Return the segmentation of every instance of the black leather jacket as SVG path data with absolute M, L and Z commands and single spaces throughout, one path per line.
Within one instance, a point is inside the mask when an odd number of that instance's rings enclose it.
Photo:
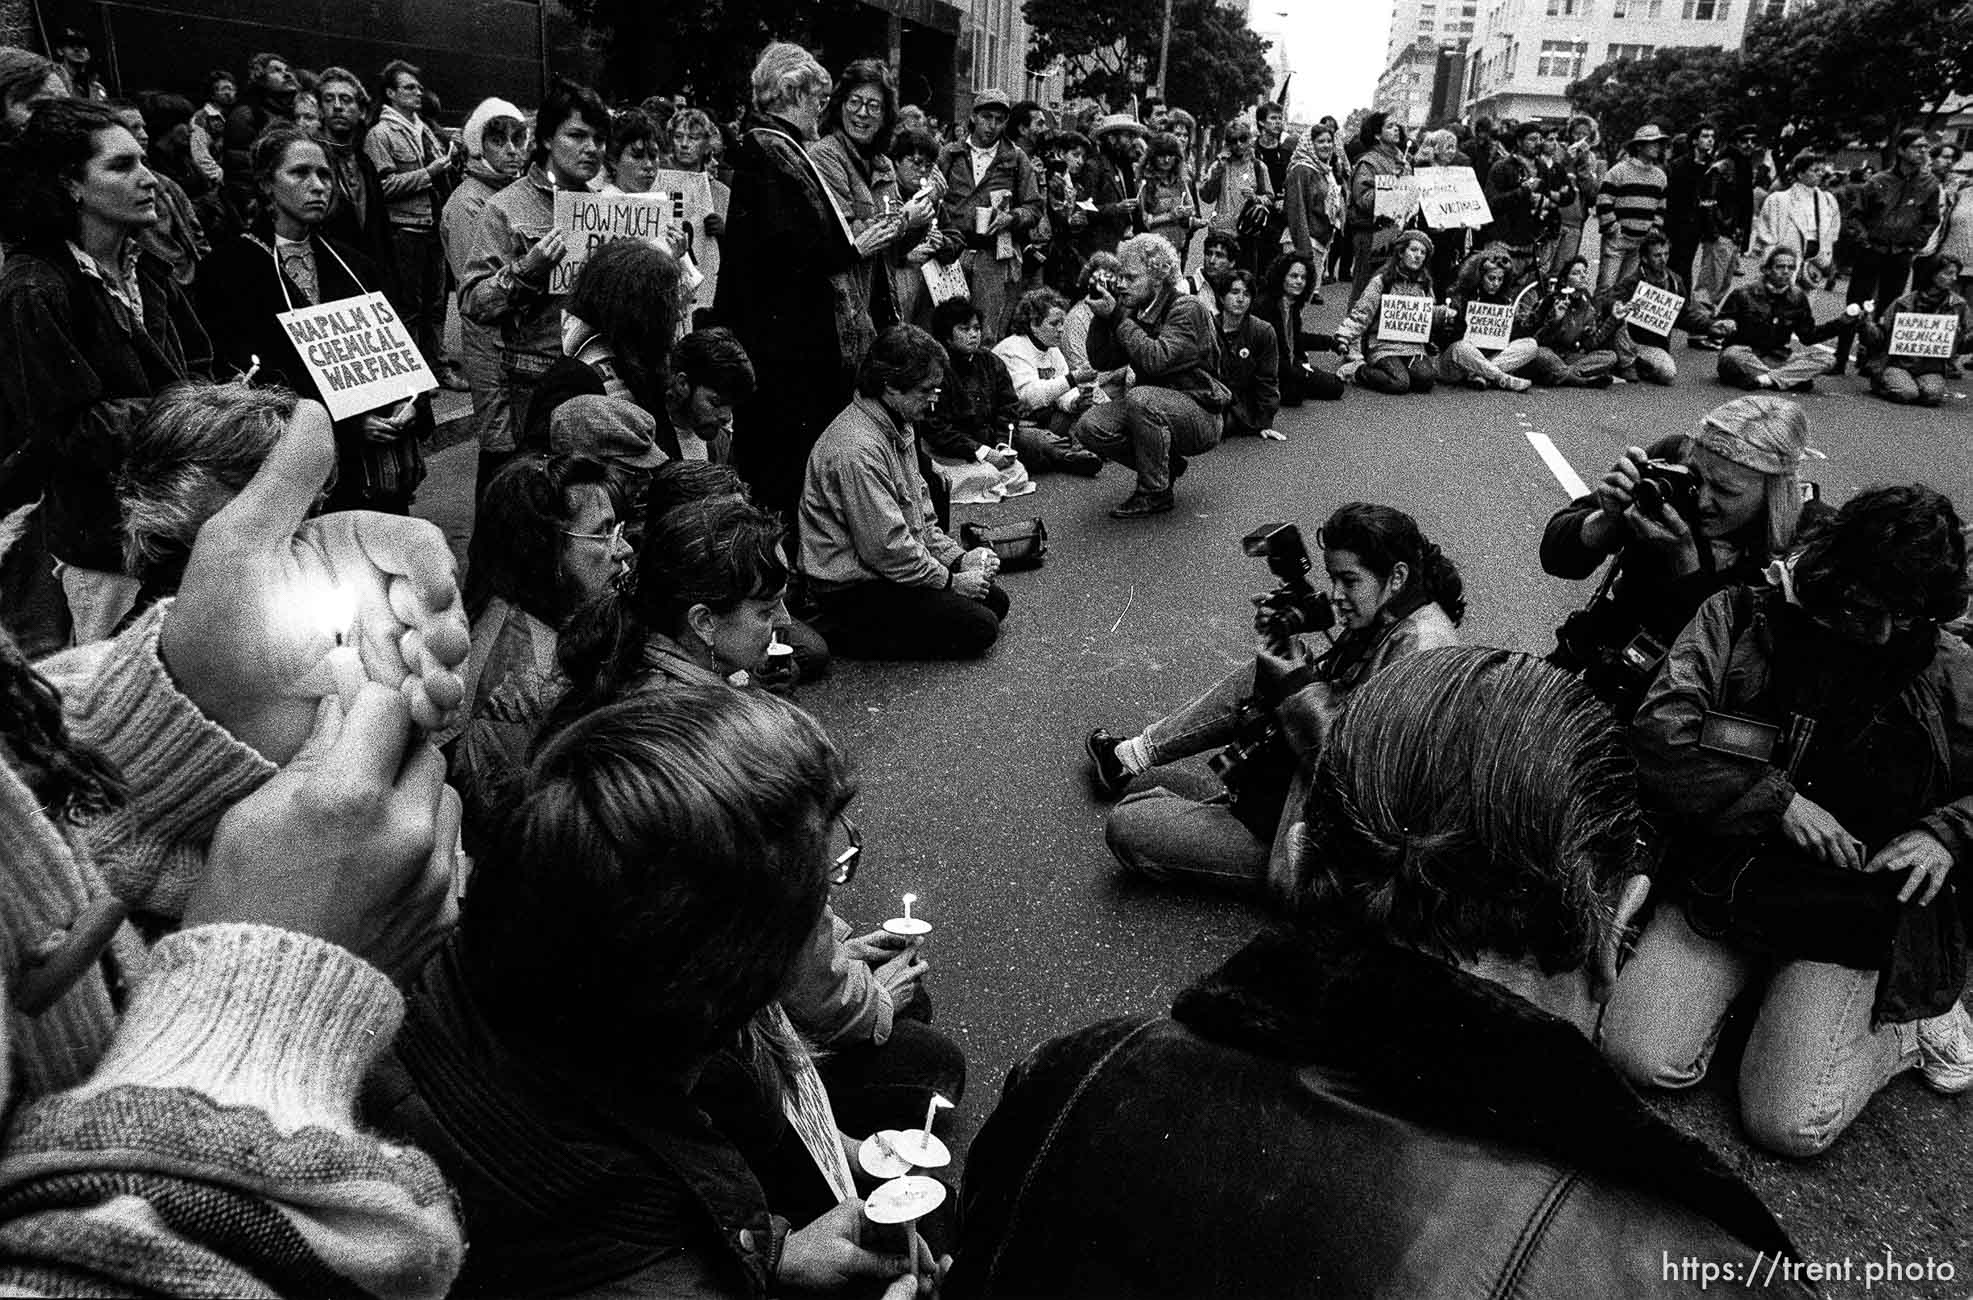
M 965 1183 L 964 1234 L 947 1289 L 948 1296 L 1178 1297 L 1453 1296 L 1581 1297 L 1699 1295 L 1700 1279 L 1666 1275 L 1666 1258 L 1746 1262 L 1793 1249 L 1759 1199 L 1702 1146 L 1654 1117 L 1578 1031 L 1498 986 L 1418 953 L 1343 934 L 1267 933 L 1179 999 L 1170 1017 L 1114 1020 L 1047 1043 L 1011 1074 L 1000 1105 L 972 1146 Z

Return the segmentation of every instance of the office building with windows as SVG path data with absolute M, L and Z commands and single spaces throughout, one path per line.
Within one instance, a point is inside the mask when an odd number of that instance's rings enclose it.
M 1802 0 L 1481 0 L 1466 70 L 1465 110 L 1472 116 L 1559 121 L 1569 114 L 1567 86 L 1608 61 L 1645 58 L 1667 47 L 1739 48 L 1754 18 L 1783 15 Z

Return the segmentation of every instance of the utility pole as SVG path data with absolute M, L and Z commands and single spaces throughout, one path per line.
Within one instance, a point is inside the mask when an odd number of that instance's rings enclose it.
M 1160 101 L 1167 102 L 1166 85 L 1173 18 L 1173 8 L 1174 0 L 1164 0 L 1163 21 L 1160 48 L 1157 90 Z

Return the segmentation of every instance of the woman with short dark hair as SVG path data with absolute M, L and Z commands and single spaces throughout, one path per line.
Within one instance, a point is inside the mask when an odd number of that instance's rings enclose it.
M 107 637 L 136 595 L 137 582 L 124 574 L 113 481 L 126 439 L 158 390 L 207 369 L 210 344 L 186 297 L 162 262 L 141 250 L 137 238 L 158 219 L 156 187 L 139 142 L 107 107 L 64 98 L 40 104 L 19 132 L 0 145 L 0 237 L 7 247 L 0 283 L 0 419 L 11 446 L 0 514 L 41 496 L 47 550 L 61 565 L 61 581 L 77 641 Z M 20 584 L 8 583 L 10 621 L 23 644 L 43 648 L 60 639 L 58 617 L 26 592 L 43 580 L 18 570 Z M 14 564 L 37 564 L 32 537 Z
M 607 179 L 601 182 L 601 192 L 637 194 L 649 191 L 665 161 L 659 124 L 641 110 L 630 109 L 615 114 L 610 123 L 609 143 L 605 153 L 604 168 Z
M 1220 313 L 1217 319 L 1222 380 L 1233 395 L 1227 414 L 1227 433 L 1280 438 L 1273 427 L 1280 403 L 1279 345 L 1271 323 L 1252 314 L 1258 277 L 1245 267 L 1237 267 L 1225 275 L 1220 293 Z
M 1008 607 L 1007 597 L 992 581 L 1000 563 L 988 547 L 966 551 L 938 526 L 916 458 L 916 423 L 927 416 L 946 382 L 945 350 L 928 334 L 912 326 L 895 326 L 881 334 L 858 374 L 858 395 L 825 430 L 808 462 L 800 516 L 800 566 L 816 609 L 809 619 L 839 656 L 867 658 L 925 659 L 975 657 L 992 647 Z

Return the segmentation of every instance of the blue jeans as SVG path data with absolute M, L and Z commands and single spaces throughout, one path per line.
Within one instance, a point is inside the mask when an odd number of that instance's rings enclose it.
M 1129 872 L 1162 883 L 1188 883 L 1243 890 L 1259 885 L 1266 878 L 1271 846 L 1254 835 L 1232 812 L 1217 779 L 1200 773 L 1180 771 L 1141 778 L 1111 812 L 1106 824 L 1106 841 L 1116 859 Z
M 1751 1141 L 1785 1156 L 1811 1156 L 1828 1148 L 1884 1084 L 1916 1060 L 1904 1054 L 1896 1027 L 1870 1028 L 1878 972 L 1809 961 L 1774 962 L 1739 953 L 1692 930 L 1680 906 L 1661 902 L 1603 1012 L 1600 1035 L 1603 1053 L 1636 1085 L 1673 1089 L 1689 1087 L 1704 1079 L 1731 1003 L 1752 983 L 1764 982 L 1757 1019 L 1740 1066 L 1739 1088 L 1742 1123 Z
M 1175 390 L 1141 383 L 1128 389 L 1121 400 L 1093 406 L 1079 418 L 1071 437 L 1104 458 L 1128 466 L 1136 472 L 1138 490 L 1146 494 L 1169 491 L 1172 454 L 1194 455 L 1217 446 L 1222 434 L 1222 417 L 1206 411 L 1194 398 Z

